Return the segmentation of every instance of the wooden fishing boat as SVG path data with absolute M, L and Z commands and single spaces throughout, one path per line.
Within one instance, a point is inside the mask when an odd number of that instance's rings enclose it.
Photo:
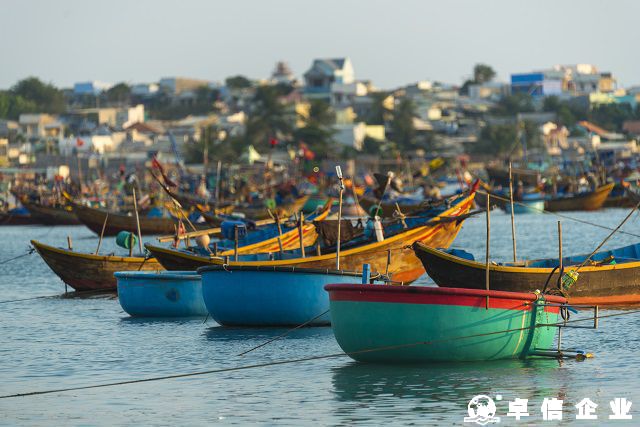
M 68 285 L 77 291 L 110 291 L 115 292 L 117 285 L 114 273 L 120 271 L 154 271 L 163 270 L 162 266 L 153 258 L 147 259 L 143 257 L 128 257 L 108 255 L 98 255 L 81 253 L 49 246 L 31 239 L 31 243 L 48 266 Z
M 395 282 L 409 283 L 420 277 L 424 272 L 423 266 L 415 256 L 409 245 L 416 241 L 421 241 L 435 247 L 449 247 L 457 235 L 465 217 L 472 205 L 474 197 L 472 193 L 461 199 L 459 203 L 424 224 L 393 235 L 381 241 L 345 249 L 340 252 L 340 268 L 351 271 L 357 271 L 364 264 L 371 264 L 372 270 L 381 272 L 388 271 Z M 201 256 L 172 249 L 146 244 L 145 246 L 166 269 L 192 271 L 207 265 L 220 265 L 224 262 L 221 257 Z M 332 253 L 328 254 L 272 260 L 240 261 L 229 261 L 230 266 L 273 267 L 282 267 L 286 266 L 312 268 L 333 269 L 336 265 L 336 255 Z
M 591 258 L 593 262 L 587 264 L 579 270 L 578 281 L 567 291 L 570 304 L 621 305 L 640 304 L 640 244 L 607 251 L 598 252 Z M 472 255 L 465 251 L 455 249 L 449 250 L 440 250 L 418 242 L 413 245 L 416 255 L 422 262 L 429 276 L 440 286 L 459 288 L 484 288 L 486 263 L 475 261 Z M 520 292 L 530 292 L 544 289 L 547 282 L 548 289 L 557 288 L 559 274 L 558 269 L 559 263 L 557 259 L 548 259 L 530 260 L 516 263 L 490 264 L 490 287 L 494 290 Z M 586 259 L 587 255 L 563 257 L 564 272 L 575 269 Z
M 594 191 L 580 193 L 564 197 L 557 197 L 546 200 L 545 205 L 545 209 L 552 212 L 563 211 L 591 211 L 600 209 L 603 205 L 611 192 L 615 184 L 613 182 L 599 187 Z
M 130 215 L 98 209 L 76 204 L 73 208 L 76 215 L 81 222 L 96 234 L 100 234 L 107 215 L 108 213 L 108 219 L 104 233 L 105 236 L 113 236 L 117 234 L 121 231 L 137 231 L 136 218 L 134 214 Z M 176 220 L 172 218 L 162 217 L 149 217 L 139 216 L 141 234 L 146 235 L 168 234 L 175 232 Z M 201 225 L 194 224 L 197 228 Z
M 424 201 L 417 203 L 398 203 L 397 207 L 395 202 L 390 202 L 384 201 L 380 204 L 380 208 L 384 217 L 392 217 L 399 207 L 402 213 L 406 215 L 422 210 L 429 209 L 444 203 L 445 202 L 440 203 L 437 201 L 432 202 L 428 201 Z M 359 203 L 362 209 L 367 213 L 371 211 L 371 209 L 378 206 L 379 200 L 372 197 L 364 196 L 359 199 Z
M 325 288 L 329 293 L 332 328 L 337 341 L 345 353 L 355 360 L 366 362 L 408 363 L 435 362 L 460 362 L 526 358 L 551 349 L 558 328 L 547 325 L 557 323 L 561 304 L 567 303 L 564 298 L 555 296 L 542 296 L 537 294 L 464 289 L 438 288 L 411 286 L 332 284 Z
M 33 225 L 38 223 L 25 208 L 15 208 L 6 212 L 0 213 L 0 226 L 19 225 Z
M 317 326 L 330 324 L 329 299 L 324 289 L 325 285 L 337 281 L 348 283 L 362 283 L 363 273 L 322 269 L 283 267 L 235 266 L 209 266 L 198 269 L 198 273 L 202 276 L 202 292 L 205 304 L 212 318 L 221 325 L 230 326 L 276 326 L 299 325 L 312 320 L 309 325 Z
M 23 206 L 28 210 L 35 221 L 41 224 L 53 226 L 58 225 L 80 225 L 81 223 L 73 211 L 72 207 L 68 205 L 60 206 L 56 207 L 43 205 L 26 201 L 22 201 Z
M 244 207 L 236 206 L 234 212 L 244 214 L 246 218 L 258 220 L 271 218 L 274 214 L 282 218 L 288 217 L 300 212 L 310 196 L 309 195 L 305 195 L 290 203 L 278 206 L 270 212 L 266 207 Z
M 513 208 L 514 214 L 544 214 L 545 200 L 538 194 L 527 194 L 520 200 L 514 201 Z M 510 213 L 511 211 L 511 206 L 510 202 L 503 202 L 501 207 L 505 212 Z
M 193 272 L 175 272 L 123 271 L 113 274 L 117 281 L 118 300 L 123 310 L 131 316 L 138 317 L 183 317 L 206 316 L 208 312 L 204 304 L 201 277 Z

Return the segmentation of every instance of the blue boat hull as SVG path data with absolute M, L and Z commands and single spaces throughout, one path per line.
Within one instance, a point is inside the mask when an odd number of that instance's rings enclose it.
M 514 202 L 514 214 L 542 214 L 544 210 L 544 199 L 540 199 L 538 200 L 525 200 Z M 506 212 L 510 214 L 510 203 L 507 202 L 503 207 Z
M 200 268 L 198 272 L 202 277 L 203 298 L 210 315 L 219 324 L 227 326 L 283 326 L 300 325 L 316 317 L 309 325 L 318 326 L 330 324 L 329 305 L 328 295 L 324 290 L 325 285 L 339 281 L 347 283 L 362 283 L 362 276 L 357 273 L 326 272 L 328 270 L 281 267 L 230 267 L 213 266 Z
M 193 272 L 116 272 L 115 276 L 117 280 L 118 296 L 120 304 L 129 315 L 137 317 L 185 317 L 206 316 L 207 312 L 202 296 L 202 283 L 199 275 Z

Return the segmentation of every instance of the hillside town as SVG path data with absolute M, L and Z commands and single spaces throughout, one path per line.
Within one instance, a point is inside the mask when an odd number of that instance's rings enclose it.
M 490 65 L 476 64 L 468 81 L 453 83 L 424 80 L 391 89 L 382 89 L 357 74 L 356 67 L 348 57 L 311 60 L 308 69 L 296 74 L 285 62 L 277 62 L 270 76 L 254 80 L 241 75 L 231 76 L 221 82 L 174 76 L 146 83 L 84 81 L 75 83 L 72 88 L 58 88 L 31 76 L 0 92 L 0 165 L 3 171 L 28 170 L 55 175 L 97 174 L 98 170 L 139 167 L 155 158 L 169 164 L 206 165 L 216 161 L 252 164 L 265 162 L 288 163 L 301 157 L 326 170 L 338 160 L 354 160 L 357 167 L 373 171 L 406 161 L 429 161 L 437 158 L 452 162 L 470 163 L 501 159 L 524 162 L 526 167 L 570 164 L 594 158 L 611 168 L 624 164 L 635 169 L 640 131 L 640 86 L 620 87 L 614 74 L 589 64 L 557 65 L 536 70 L 512 72 L 509 83 L 499 81 Z

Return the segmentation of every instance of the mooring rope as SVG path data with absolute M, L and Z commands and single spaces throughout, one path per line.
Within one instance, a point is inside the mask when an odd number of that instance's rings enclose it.
M 18 299 L 0 301 L 0 304 L 27 301 L 39 299 L 56 298 L 62 298 L 60 299 L 69 298 L 73 298 L 79 296 L 91 294 L 97 294 L 109 292 L 113 293 L 117 292 L 115 288 L 111 287 L 112 288 L 101 288 L 93 290 L 79 291 L 74 291 L 70 293 L 63 294 L 49 295 L 40 296 Z
M 586 225 L 590 225 L 596 227 L 610 231 L 613 231 L 614 229 L 603 225 L 580 219 L 559 213 L 537 208 L 518 201 L 513 200 L 513 203 L 528 208 L 526 209 L 537 211 L 546 214 L 554 215 L 561 218 L 576 222 L 582 223 Z M 477 193 L 487 195 L 485 194 L 489 194 L 490 198 L 494 198 L 503 201 L 510 202 L 510 199 L 489 193 L 479 190 L 477 190 Z M 625 231 L 621 230 L 617 232 L 622 234 L 626 234 L 631 236 L 640 238 L 640 235 Z
M 31 247 L 26 253 L 19 255 L 15 257 L 0 261 L 0 265 L 2 265 L 14 260 L 30 255 L 35 252 L 35 248 Z
M 408 344 L 401 344 L 365 349 L 348 353 L 337 353 L 276 361 L 247 365 L 177 374 L 107 383 L 28 392 L 0 396 L 1 399 L 49 394 L 82 390 L 102 388 L 133 384 L 199 376 L 267 367 L 333 358 L 383 351 L 414 347 L 422 345 L 431 345 L 446 342 L 494 335 L 527 330 L 543 327 L 563 327 L 570 323 L 575 323 L 583 321 L 593 321 L 593 318 L 584 318 L 549 324 L 538 324 L 531 326 L 464 336 L 438 339 L 427 341 L 420 341 Z M 598 319 L 617 317 L 632 314 L 640 313 L 640 309 L 598 316 Z

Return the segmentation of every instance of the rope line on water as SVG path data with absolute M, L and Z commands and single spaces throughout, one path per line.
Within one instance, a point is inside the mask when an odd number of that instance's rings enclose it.
M 526 204 L 519 201 L 514 200 L 513 203 L 528 208 L 526 209 L 537 211 L 546 214 L 554 215 L 561 218 L 589 225 L 610 231 L 613 231 L 614 229 L 603 225 L 580 219 L 559 213 L 537 208 Z M 489 194 L 490 198 L 494 198 L 506 202 L 510 202 L 510 199 L 492 194 L 481 190 L 477 190 L 477 193 L 485 195 Z M 623 230 L 617 231 L 622 234 L 626 234 L 631 236 L 640 238 L 640 235 L 629 232 Z
M 293 328 L 292 328 L 277 336 L 261 344 L 243 352 L 238 354 L 237 356 L 242 356 L 267 345 L 275 341 L 284 337 L 290 333 L 307 325 L 326 314 L 331 310 L 327 309 L 322 313 Z
M 66 294 L 61 294 L 40 296 L 18 299 L 0 301 L 0 304 L 27 301 L 39 299 L 56 298 L 62 298 L 60 299 L 79 297 L 77 296 L 96 294 L 96 295 L 101 293 L 112 292 L 112 293 L 116 292 L 116 288 L 100 288 L 100 289 L 81 291 L 74 291 L 70 293 Z
M 2 265 L 14 260 L 30 255 L 35 252 L 35 248 L 31 247 L 26 253 L 19 255 L 15 257 L 0 261 L 0 265 Z
M 583 321 L 593 321 L 593 318 L 584 318 L 564 321 L 560 323 L 544 324 L 538 324 L 531 326 L 477 334 L 426 341 L 419 341 L 414 343 L 385 346 L 361 350 L 349 353 L 337 353 L 276 361 L 202 371 L 138 379 L 99 384 L 63 388 L 5 395 L 0 396 L 1 399 L 49 394 L 73 391 L 111 387 L 125 385 L 182 378 L 199 376 L 267 367 L 333 358 L 363 354 L 382 351 L 414 347 L 422 345 L 431 345 L 451 341 L 474 338 L 527 330 L 543 327 L 563 327 L 570 323 L 575 323 Z M 598 319 L 608 318 L 640 313 L 640 309 L 598 316 Z

